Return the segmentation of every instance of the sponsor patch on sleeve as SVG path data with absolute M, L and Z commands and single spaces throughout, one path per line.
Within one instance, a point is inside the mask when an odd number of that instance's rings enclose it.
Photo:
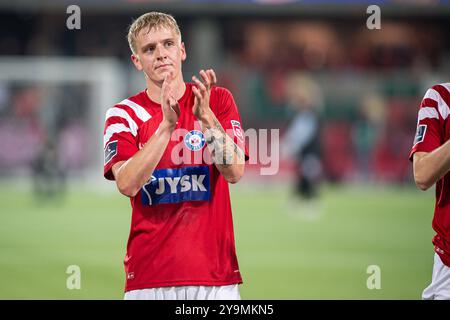
M 104 165 L 105 165 L 112 160 L 111 159 L 117 154 L 117 140 L 113 141 L 112 141 L 107 144 L 104 151 L 105 152 L 104 159 Z
M 414 141 L 414 145 L 423 141 L 426 133 L 427 125 L 419 125 L 417 128 L 417 129 Z
M 240 122 L 235 120 L 231 120 L 232 128 L 233 128 L 233 132 L 236 137 L 243 142 L 244 141 L 244 137 L 241 126 Z

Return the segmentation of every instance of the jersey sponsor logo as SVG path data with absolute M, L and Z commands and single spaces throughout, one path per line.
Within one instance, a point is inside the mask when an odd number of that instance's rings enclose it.
M 187 166 L 187 167 L 168 169 L 159 169 L 154 171 L 152 177 L 148 183 L 143 186 L 141 200 L 144 205 L 153 205 L 167 203 L 177 203 L 187 201 L 209 201 L 210 197 L 210 175 L 208 166 Z
M 417 129 L 414 141 L 414 145 L 423 141 L 426 133 L 427 125 L 419 125 L 417 128 Z
M 206 142 L 205 138 L 202 132 L 197 130 L 192 130 L 186 134 L 184 140 L 185 145 L 190 149 L 190 150 L 195 151 L 201 150 L 204 146 Z
M 236 137 L 243 142 L 244 141 L 244 137 L 241 126 L 240 122 L 235 120 L 231 120 L 232 128 L 233 128 L 233 132 Z
M 106 165 L 117 153 L 117 140 L 113 141 L 112 141 L 107 144 L 104 151 L 105 152 L 104 159 L 104 164 Z

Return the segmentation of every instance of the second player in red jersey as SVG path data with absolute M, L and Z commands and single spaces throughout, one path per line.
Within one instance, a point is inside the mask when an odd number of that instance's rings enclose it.
M 410 157 L 413 162 L 415 182 L 420 189 L 426 190 L 436 183 L 436 198 L 434 214 L 432 225 L 436 233 L 433 239 L 436 254 L 432 282 L 423 294 L 423 299 L 450 299 L 450 171 L 450 99 L 450 83 L 442 83 L 434 86 L 427 90 L 419 108 L 416 134 Z

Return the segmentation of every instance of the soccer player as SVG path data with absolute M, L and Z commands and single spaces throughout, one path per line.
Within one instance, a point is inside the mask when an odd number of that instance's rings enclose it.
M 450 83 L 435 85 L 426 92 L 419 109 L 417 129 L 410 157 L 413 161 L 414 178 L 417 186 L 425 191 L 436 183 L 436 201 L 432 226 L 436 233 L 432 241 L 435 247 L 434 263 L 431 284 L 423 291 L 422 298 L 426 300 L 436 299 L 450 299 L 450 172 L 450 122 L 449 118 L 450 110 Z
M 183 80 L 182 63 L 186 58 L 185 48 L 177 22 L 170 14 L 153 12 L 142 15 L 129 27 L 128 40 L 132 52 L 131 59 L 135 67 L 145 75 L 146 88 L 137 94 L 122 101 L 107 111 L 104 132 L 104 149 L 105 153 L 104 178 L 115 180 L 119 191 L 130 198 L 132 210 L 131 227 L 124 264 L 126 276 L 125 299 L 240 299 L 239 286 L 242 282 L 236 255 L 231 206 L 228 185 L 239 181 L 243 175 L 247 154 L 239 112 L 232 95 L 227 89 L 216 86 L 217 79 L 214 70 L 199 71 L 200 78 L 193 76 L 191 84 Z

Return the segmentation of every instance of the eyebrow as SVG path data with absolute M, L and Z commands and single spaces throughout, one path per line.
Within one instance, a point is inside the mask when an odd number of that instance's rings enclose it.
M 152 46 L 156 45 L 156 42 L 151 42 L 146 44 L 140 49 L 143 51 L 149 47 Z M 167 38 L 160 41 L 161 42 L 163 43 L 169 41 L 175 42 L 175 38 L 171 37 L 172 38 Z

